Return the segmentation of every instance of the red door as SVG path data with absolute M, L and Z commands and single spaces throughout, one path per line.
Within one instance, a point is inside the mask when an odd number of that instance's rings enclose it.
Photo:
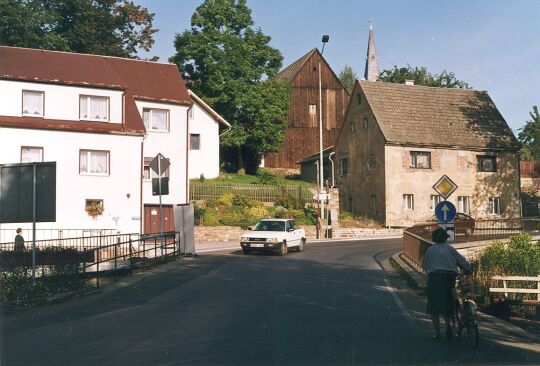
M 159 233 L 160 231 L 160 220 L 159 205 L 144 205 L 144 234 Z M 173 208 L 173 205 L 162 205 L 163 223 L 163 231 L 166 232 L 171 231 L 175 231 Z

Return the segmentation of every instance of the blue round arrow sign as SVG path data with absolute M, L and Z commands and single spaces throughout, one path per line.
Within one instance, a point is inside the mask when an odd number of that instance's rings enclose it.
M 456 215 L 456 208 L 451 202 L 447 201 L 443 201 L 436 205 L 435 212 L 436 217 L 440 222 L 445 223 L 451 222 L 455 219 Z

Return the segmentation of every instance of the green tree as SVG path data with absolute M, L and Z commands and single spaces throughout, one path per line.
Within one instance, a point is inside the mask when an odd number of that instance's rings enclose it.
M 358 78 L 358 76 L 354 71 L 352 67 L 348 65 L 347 64 L 339 74 L 338 77 L 340 81 L 345 88 L 349 93 L 350 94 L 351 93 L 355 83 Z
M 234 169 L 245 167 L 248 172 L 253 172 L 251 165 L 255 165 L 262 154 L 277 150 L 281 145 L 285 128 L 284 116 L 288 114 L 289 87 L 276 82 L 267 82 L 277 74 L 282 64 L 282 56 L 280 52 L 269 45 L 270 37 L 263 34 L 260 28 L 255 29 L 250 10 L 245 0 L 205 0 L 196 10 L 192 16 L 190 29 L 176 35 L 175 42 L 176 54 L 168 60 L 177 64 L 188 85 L 220 114 L 231 123 L 233 129 L 222 138 L 222 146 L 225 150 L 223 156 Z
M 407 80 L 414 80 L 415 85 L 450 88 L 461 88 L 468 89 L 469 87 L 468 83 L 458 80 L 453 72 L 448 72 L 444 70 L 439 74 L 433 74 L 428 71 L 426 67 L 412 67 L 408 65 L 405 67 L 399 67 L 395 66 L 391 69 L 384 70 L 380 73 L 379 80 L 386 82 L 397 83 L 403 84 Z
M 533 106 L 533 110 L 529 114 L 531 119 L 525 123 L 524 127 L 520 129 L 518 135 L 518 139 L 522 144 L 522 149 L 521 156 L 523 160 L 540 160 L 540 116 L 538 106 Z
M 2 12 L 0 18 L 0 44 L 4 45 L 34 48 L 125 57 L 136 57 L 137 49 L 149 50 L 154 42 L 153 35 L 157 30 L 152 28 L 154 14 L 128 0 L 0 0 L 0 8 Z

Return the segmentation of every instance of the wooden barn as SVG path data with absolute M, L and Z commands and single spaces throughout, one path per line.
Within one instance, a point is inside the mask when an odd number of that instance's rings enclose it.
M 264 161 L 264 166 L 268 168 L 278 168 L 299 171 L 299 161 L 319 151 L 319 79 L 318 64 L 321 63 L 323 127 L 323 149 L 335 144 L 335 139 L 343 121 L 350 96 L 336 75 L 317 49 L 312 49 L 302 57 L 284 69 L 277 75 L 276 79 L 289 81 L 292 85 L 293 89 L 291 97 L 288 119 L 288 126 L 283 144 L 279 152 L 266 155 Z

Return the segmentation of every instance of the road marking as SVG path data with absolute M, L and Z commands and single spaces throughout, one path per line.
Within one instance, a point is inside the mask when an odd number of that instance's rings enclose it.
M 385 277 L 384 281 L 386 285 L 387 290 L 389 291 L 394 299 L 400 310 L 406 319 L 408 323 L 411 328 L 416 328 L 416 324 L 413 318 L 402 302 L 399 298 L 395 290 L 391 285 L 389 281 Z

